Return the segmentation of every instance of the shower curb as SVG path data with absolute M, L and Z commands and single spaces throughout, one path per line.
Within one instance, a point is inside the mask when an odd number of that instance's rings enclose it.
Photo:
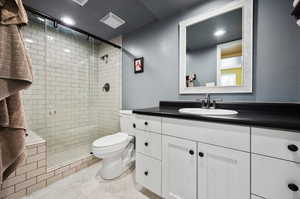
M 0 187 L 0 199 L 19 199 L 36 191 L 40 189 L 44 188 L 53 183 L 77 172 L 99 161 L 100 160 L 90 155 L 88 155 L 85 157 L 76 161 L 54 168 L 47 168 L 47 148 L 46 141 L 42 140 L 37 143 L 32 143 L 26 146 L 27 158 L 25 162 L 16 169 Z

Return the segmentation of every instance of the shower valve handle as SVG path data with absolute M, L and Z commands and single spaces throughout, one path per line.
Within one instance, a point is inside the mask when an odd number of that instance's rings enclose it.
M 147 171 L 145 171 L 144 174 L 146 176 L 148 176 L 149 172 Z

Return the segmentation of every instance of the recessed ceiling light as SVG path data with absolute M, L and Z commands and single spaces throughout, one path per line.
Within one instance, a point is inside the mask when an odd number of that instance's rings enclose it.
M 72 18 L 65 16 L 61 18 L 61 21 L 67 25 L 73 26 L 74 24 L 75 26 L 75 22 Z
M 214 34 L 214 36 L 219 37 L 224 35 L 225 33 L 226 35 L 226 31 L 222 29 L 217 30 Z
M 125 23 L 126 23 L 123 19 L 111 12 L 110 12 L 100 20 L 101 22 L 113 28 L 114 29 L 115 29 L 124 24 Z

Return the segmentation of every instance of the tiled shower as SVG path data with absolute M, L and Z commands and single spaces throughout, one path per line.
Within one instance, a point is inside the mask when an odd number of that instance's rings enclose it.
M 77 32 L 61 25 L 55 24 L 51 21 L 36 15 L 29 14 L 30 24 L 22 29 L 26 45 L 28 49 L 32 62 L 34 74 L 34 81 L 32 87 L 24 92 L 23 99 L 29 128 L 47 141 L 48 167 L 54 167 L 75 161 L 89 155 L 91 143 L 98 138 L 110 134 L 116 133 L 119 129 L 119 119 L 121 84 L 121 50 L 83 34 Z M 102 88 L 105 83 L 109 83 L 111 87 L 109 92 L 104 92 Z M 121 38 L 115 38 L 113 42 L 121 45 Z

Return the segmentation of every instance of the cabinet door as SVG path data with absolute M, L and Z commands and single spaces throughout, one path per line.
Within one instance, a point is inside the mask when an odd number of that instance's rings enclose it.
M 204 144 L 199 143 L 198 146 L 198 199 L 250 199 L 250 154 L 246 152 L 235 151 L 235 150 Z
M 197 154 L 197 147 L 196 142 L 189 141 L 172 137 L 167 136 L 163 136 L 163 163 L 162 167 L 163 175 L 163 197 L 167 199 L 196 199 L 197 197 L 196 189 L 197 189 Z

